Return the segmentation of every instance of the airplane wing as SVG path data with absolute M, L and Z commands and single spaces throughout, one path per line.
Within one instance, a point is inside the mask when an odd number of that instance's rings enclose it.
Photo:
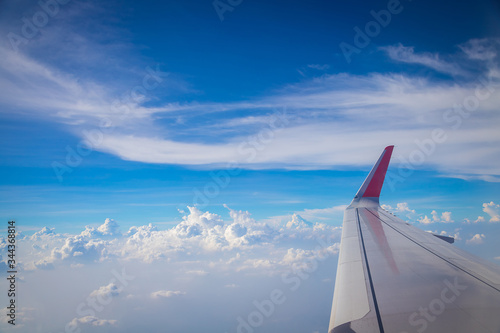
M 419 333 L 448 332 L 461 333 L 500 332 L 500 267 L 450 245 L 451 240 L 425 232 L 391 214 L 380 207 L 379 197 L 394 146 L 387 146 L 350 204 L 345 211 L 340 252 L 329 328 L 328 333 L 364 333 L 368 332 L 393 333 Z

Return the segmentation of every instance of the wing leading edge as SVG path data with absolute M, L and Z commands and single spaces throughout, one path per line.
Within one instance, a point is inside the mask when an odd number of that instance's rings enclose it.
M 342 238 L 329 328 L 328 333 L 363 333 L 367 332 L 428 333 L 438 332 L 477 333 L 483 332 L 500 333 L 500 268 L 451 245 L 449 239 L 441 239 L 419 229 L 392 215 L 379 206 L 379 197 L 394 146 L 388 146 L 384 151 L 359 190 L 344 215 Z

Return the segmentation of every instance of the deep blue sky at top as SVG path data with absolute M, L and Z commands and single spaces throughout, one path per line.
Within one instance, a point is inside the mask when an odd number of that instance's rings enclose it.
M 357 74 L 372 72 L 398 71 L 404 69 L 376 52 L 377 47 L 399 43 L 413 46 L 418 50 L 429 50 L 446 53 L 456 51 L 456 45 L 473 38 L 497 36 L 499 32 L 498 5 L 492 1 L 401 1 L 402 12 L 392 16 L 390 24 L 381 31 L 361 53 L 353 56 L 353 61 L 348 65 L 338 45 L 342 42 L 353 44 L 354 26 L 364 29 L 366 23 L 374 19 L 369 12 L 387 9 L 388 1 L 272 1 L 243 1 L 231 11 L 224 12 L 224 21 L 220 21 L 211 1 L 140 1 L 116 1 L 94 4 L 91 17 L 79 17 L 71 23 L 90 37 L 103 42 L 103 47 L 112 42 L 131 46 L 123 56 L 139 57 L 147 63 L 151 61 L 162 64 L 162 70 L 172 72 L 185 78 L 193 89 L 203 91 L 196 100 L 225 101 L 254 96 L 272 89 L 277 89 L 302 79 L 296 70 L 309 64 L 330 64 L 329 73 L 347 72 Z M 9 19 L 15 25 L 21 26 L 20 17 L 36 12 L 39 8 L 34 2 L 20 10 L 14 10 Z M 56 50 L 48 48 L 37 55 L 47 60 L 58 59 Z M 76 68 L 91 76 L 100 75 L 106 77 L 106 73 L 96 73 L 86 64 L 86 68 Z M 112 35 L 102 26 L 116 29 Z M 110 63 L 114 60 L 121 63 L 125 59 L 109 59 Z M 405 71 L 418 69 L 404 66 Z M 116 80 L 115 76 L 108 76 L 109 81 Z M 68 66 L 76 66 L 67 59 Z M 177 94 L 175 100 L 180 101 Z
M 142 80 L 146 66 L 158 67 L 173 79 L 152 92 L 145 106 L 154 107 L 172 103 L 227 103 L 254 100 L 277 94 L 291 86 L 340 73 L 363 77 L 375 73 L 397 73 L 426 78 L 434 82 L 459 82 L 465 78 L 451 76 L 417 65 L 393 61 L 379 47 L 402 45 L 414 47 L 415 52 L 439 53 L 444 61 L 469 39 L 498 37 L 500 33 L 499 5 L 491 1 L 401 1 L 402 12 L 391 17 L 391 22 L 347 63 L 339 47 L 342 42 L 354 44 L 354 27 L 364 28 L 366 23 L 373 20 L 371 13 L 387 9 L 388 1 L 243 1 L 225 14 L 222 22 L 211 1 L 120 1 L 83 3 L 73 0 L 61 8 L 69 15 L 58 14 L 46 27 L 49 38 L 35 38 L 27 45 L 20 45 L 20 53 L 45 65 L 72 76 L 78 82 L 92 81 L 106 86 L 114 96 L 120 96 Z M 50 163 L 65 160 L 67 146 L 75 147 L 81 139 L 74 128 L 44 115 L 25 113 L 20 103 L 18 113 L 13 105 L 6 105 L 0 115 L 2 210 L 2 219 L 17 218 L 36 228 L 48 224 L 72 230 L 87 224 L 96 224 L 108 217 L 115 218 L 126 226 L 151 222 L 175 223 L 180 217 L 177 210 L 193 203 L 193 189 L 205 186 L 212 178 L 206 167 L 148 163 L 125 160 L 113 154 L 94 150 L 61 184 L 55 176 Z M 249 210 L 259 218 L 287 214 L 305 209 L 322 208 L 348 203 L 370 167 L 368 163 L 354 167 L 332 166 L 336 171 L 303 171 L 279 169 L 243 171 L 210 203 L 212 211 L 223 212 L 222 203 L 232 204 L 237 209 Z M 480 214 L 481 203 L 493 200 L 498 188 L 494 183 L 435 177 L 439 173 L 427 166 L 398 187 L 406 200 L 423 209 L 455 210 L 462 217 Z M 222 142 L 239 131 L 242 135 L 255 133 L 258 127 L 236 127 L 233 132 L 209 134 L 191 129 L 234 118 L 269 114 L 269 108 L 236 108 L 226 113 L 201 113 L 182 122 L 161 114 L 155 116 L 155 123 L 163 126 L 166 136 L 188 142 Z M 20 30 L 22 17 L 28 17 L 40 9 L 35 1 L 25 1 L 22 6 L 14 1 L 2 4 L 2 43 L 8 47 L 7 32 Z M 462 193 L 461 203 L 473 201 L 468 212 L 463 204 L 453 206 L 453 201 L 445 198 L 452 193 Z M 398 195 L 388 191 L 388 199 L 399 202 Z M 375 161 L 382 147 L 367 160 Z M 446 204 L 431 208 L 442 199 Z M 315 117 L 304 110 L 303 117 Z M 433 198 L 425 196 L 430 190 Z
M 271 1 L 244 1 L 233 10 L 224 13 L 224 21 L 220 21 L 211 1 L 140 1 L 112 2 L 102 3 L 102 13 L 99 17 L 83 18 L 76 25 L 86 29 L 89 34 L 104 41 L 115 42 L 118 37 L 126 44 L 130 43 L 133 47 L 129 52 L 162 64 L 162 69 L 176 73 L 186 79 L 194 90 L 204 92 L 196 96 L 196 100 L 228 101 L 255 96 L 272 89 L 277 89 L 301 79 L 298 69 L 308 64 L 330 64 L 329 73 L 347 72 L 355 74 L 403 70 L 376 52 L 378 46 L 391 45 L 397 43 L 414 46 L 418 50 L 431 50 L 446 53 L 455 51 L 456 45 L 472 38 L 497 36 L 499 31 L 498 14 L 490 11 L 496 7 L 491 1 L 401 1 L 401 14 L 393 15 L 390 24 L 380 32 L 359 55 L 353 55 L 353 63 L 347 64 L 338 45 L 342 42 L 353 44 L 354 26 L 364 29 L 366 23 L 373 20 L 370 11 L 379 11 L 387 8 L 387 1 Z M 120 35 L 102 35 L 99 26 L 91 26 L 94 21 L 120 30 Z M 179 102 L 179 95 L 170 97 Z M 404 66 L 405 72 L 413 69 Z M 49 57 L 52 50 L 46 50 Z M 90 76 L 100 73 L 90 72 Z

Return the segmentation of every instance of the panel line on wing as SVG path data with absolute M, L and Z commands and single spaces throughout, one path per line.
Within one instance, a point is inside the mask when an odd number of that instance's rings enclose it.
M 368 212 L 377 218 L 383 223 L 415 244 L 419 246 L 425 250 L 439 258 L 458 269 L 488 286 L 492 288 L 498 292 L 500 292 L 500 289 L 497 288 L 486 281 L 485 281 L 479 277 L 473 274 L 456 264 L 444 257 L 435 252 L 421 244 L 417 242 L 407 235 L 391 225 L 372 212 L 370 209 L 366 209 Z M 359 216 L 358 214 L 358 218 L 359 220 Z
M 356 209 L 357 220 L 359 229 L 361 243 L 364 257 L 366 265 L 367 273 L 370 285 L 371 292 L 373 300 L 375 310 L 379 327 L 380 333 L 384 333 L 384 330 L 380 313 L 376 297 L 372 278 L 369 265 L 364 242 L 363 235 L 359 213 L 358 209 Z

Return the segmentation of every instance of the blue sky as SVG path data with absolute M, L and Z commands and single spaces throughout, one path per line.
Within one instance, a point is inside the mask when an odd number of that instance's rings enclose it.
M 279 238 L 269 259 L 263 254 L 270 238 L 283 230 L 298 232 L 291 249 L 309 251 L 315 246 L 305 242 L 322 230 L 321 237 L 341 226 L 344 205 L 348 204 L 385 146 L 396 145 L 381 201 L 397 214 L 424 229 L 457 236 L 457 246 L 498 263 L 500 252 L 495 240 L 500 234 L 500 174 L 499 95 L 500 7 L 495 1 L 308 1 L 147 1 L 69 2 L 4 1 L 0 6 L 0 156 L 0 220 L 16 219 L 29 248 L 41 239 L 31 236 L 45 227 L 46 246 L 27 254 L 24 263 L 33 277 L 82 265 L 96 271 L 105 260 L 117 264 L 128 251 L 131 227 L 155 226 L 157 230 L 144 236 L 173 238 L 183 250 L 187 246 L 173 230 L 183 223 L 203 226 L 198 246 L 201 254 L 213 235 L 228 235 L 219 229 L 238 223 L 259 234 L 237 244 L 228 239 L 220 246 L 251 260 L 269 260 L 277 272 L 286 268 L 287 241 Z M 87 251 L 99 242 L 106 251 L 84 263 L 71 261 L 63 253 L 83 253 L 70 245 L 85 238 Z M 120 323 L 86 320 L 67 314 L 69 319 L 98 330 L 101 325 L 122 328 Z M 195 283 L 176 293 L 163 293 L 166 299 L 188 297 L 195 291 Z M 223 226 L 200 223 L 202 212 L 220 217 Z M 335 274 L 335 262 L 314 278 L 322 281 Z M 235 317 L 212 322 L 229 331 Z M 108 232 L 107 218 L 115 220 L 121 231 Z M 152 254 L 134 257 L 140 265 L 148 265 Z M 81 295 L 99 289 L 98 281 L 82 289 Z M 146 251 L 166 251 L 159 261 L 170 259 L 169 250 L 153 247 Z M 264 271 L 254 274 L 271 286 Z M 323 330 L 320 317 L 311 332 Z M 249 218 L 240 223 L 233 210 Z M 241 281 L 235 285 L 248 284 L 248 276 L 241 274 Z M 203 277 L 210 276 L 213 265 L 205 267 Z M 268 323 L 260 328 L 273 332 L 274 324 Z M 84 234 L 87 226 L 102 231 Z M 121 293 L 110 293 L 119 299 L 127 296 Z M 216 275 L 213 281 L 224 281 L 224 276 Z M 180 268 L 185 262 L 172 259 Z M 216 282 L 203 280 L 203 287 Z M 200 214 L 187 208 L 196 206 Z M 41 326 L 53 329 L 47 321 Z

